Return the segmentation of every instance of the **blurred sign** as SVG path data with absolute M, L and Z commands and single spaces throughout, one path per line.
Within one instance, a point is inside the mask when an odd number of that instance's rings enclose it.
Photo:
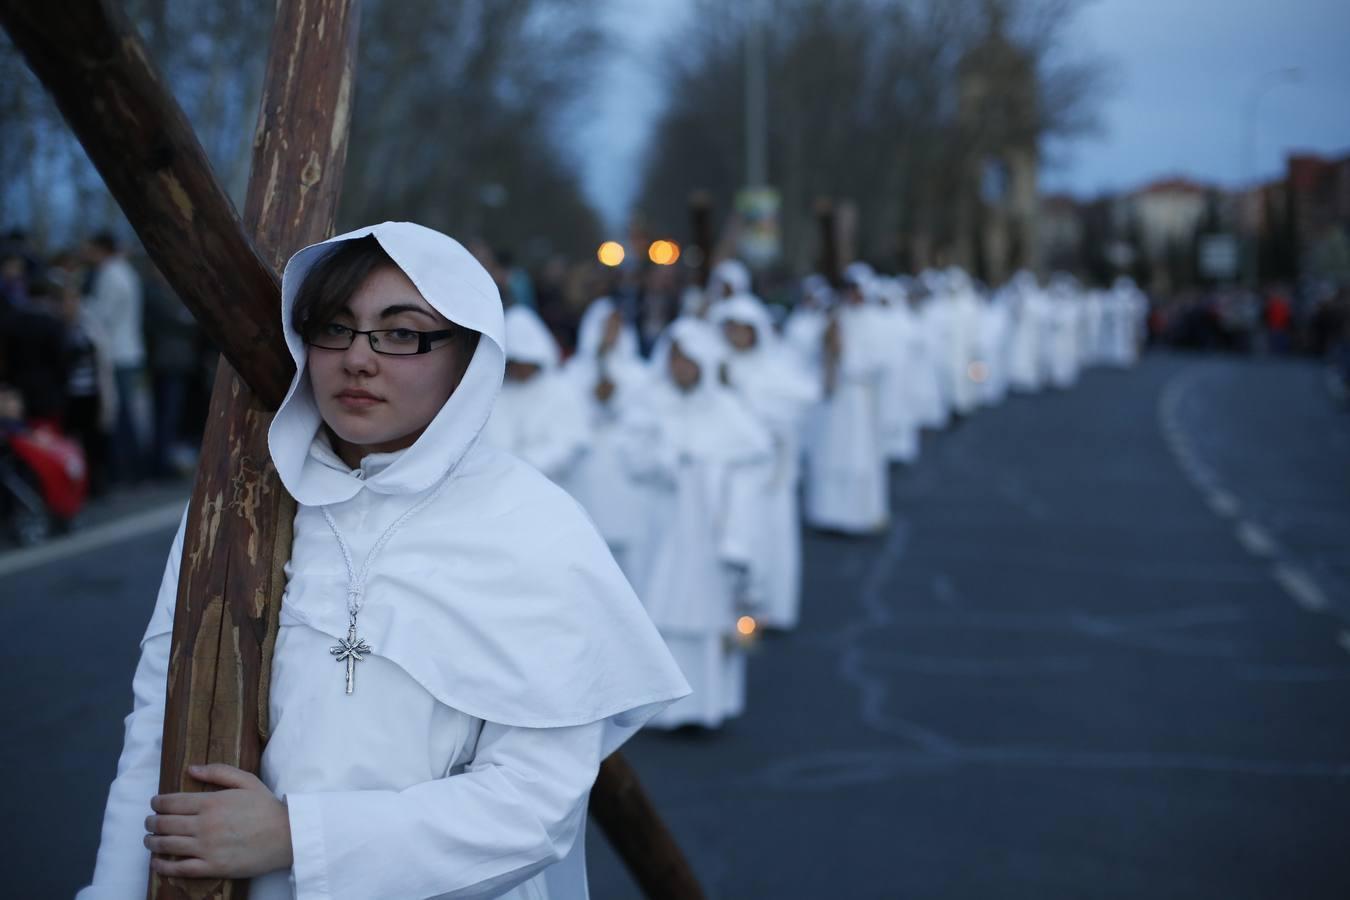
M 1201 275 L 1206 278 L 1223 281 L 1235 278 L 1238 272 L 1239 250 L 1236 236 L 1228 234 L 1203 235 L 1200 239 L 1198 249 L 1199 257 L 1198 262 Z
M 736 194 L 735 206 L 740 222 L 738 255 L 753 267 L 768 266 L 779 258 L 780 251 L 779 215 L 781 199 L 777 190 L 770 188 L 744 188 Z

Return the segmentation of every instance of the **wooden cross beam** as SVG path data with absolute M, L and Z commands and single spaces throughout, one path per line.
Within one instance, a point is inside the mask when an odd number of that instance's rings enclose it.
M 74 0 L 60 5 L 0 0 L 0 23 L 51 94 L 155 263 L 222 353 L 188 518 L 171 653 L 160 791 L 201 790 L 185 776 L 187 763 L 225 762 L 256 773 L 268 732 L 268 684 L 295 506 L 275 475 L 266 446 L 266 429 L 295 372 L 279 326 L 279 281 L 276 274 L 293 250 L 331 235 L 345 158 L 357 30 L 356 0 L 282 0 L 278 3 L 245 209 L 246 228 L 221 189 L 182 111 L 167 91 L 126 16 L 109 0 Z M 617 753 L 605 761 L 592 793 L 591 810 L 649 898 L 702 898 L 696 879 L 627 765 Z M 151 879 L 150 897 L 244 897 L 245 883 Z
M 836 289 L 842 286 L 842 263 L 840 253 L 835 205 L 827 198 L 818 198 L 815 204 L 815 210 L 821 245 L 821 273 L 829 282 Z
M 699 190 L 691 193 L 688 202 L 693 245 L 699 248 L 701 256 L 698 268 L 698 286 L 702 288 L 706 287 L 710 276 L 715 252 L 712 219 L 712 197 L 707 191 Z

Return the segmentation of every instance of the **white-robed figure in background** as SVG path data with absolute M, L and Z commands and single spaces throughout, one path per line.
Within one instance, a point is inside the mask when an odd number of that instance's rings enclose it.
M 728 258 L 719 262 L 712 268 L 707 282 L 702 291 L 692 290 L 687 293 L 682 308 L 683 315 L 700 319 L 706 318 L 713 305 L 734 295 L 752 293 L 752 276 L 749 268 L 740 259 Z
M 799 299 L 789 314 L 783 326 L 783 345 L 794 353 L 808 370 L 819 372 L 822 362 L 823 337 L 830 320 L 830 310 L 833 300 L 833 293 L 827 280 L 821 275 L 813 274 L 803 280 Z
M 595 300 L 585 311 L 579 326 L 576 351 L 563 368 L 581 405 L 590 436 L 589 448 L 563 485 L 586 508 L 625 573 L 634 580 L 642 561 L 644 526 L 641 491 L 625 474 L 619 458 L 620 423 L 625 410 L 641 392 L 649 376 L 645 361 L 639 356 L 637 332 L 609 297 Z
M 753 574 L 755 530 L 759 523 L 760 488 L 773 458 L 772 438 L 745 407 L 720 381 L 720 368 L 726 358 L 721 338 L 707 322 L 683 317 L 671 324 L 652 353 L 653 378 L 624 418 L 622 452 L 628 471 L 644 487 L 650 531 L 650 555 L 636 585 L 643 603 L 692 686 L 692 695 L 661 712 L 650 724 L 664 729 L 694 724 L 712 728 L 741 713 L 745 704 L 745 654 L 737 638 L 737 624 Z
M 880 435 L 879 394 L 886 369 L 887 349 L 881 342 L 874 311 L 865 307 L 862 288 L 855 284 L 847 287 L 822 338 L 821 378 L 824 395 L 806 442 L 807 465 L 803 514 L 805 522 L 813 527 L 852 534 L 875 534 L 889 523 L 889 493 L 888 470 Z
M 893 278 L 873 277 L 864 289 L 866 299 L 872 303 L 879 328 L 878 338 L 885 351 L 885 370 L 879 390 L 879 427 L 883 454 L 891 462 L 913 463 L 918 459 L 920 443 L 920 368 L 927 360 L 913 356 L 913 336 L 918 327 L 909 308 L 907 293 L 899 281 Z
M 727 383 L 773 437 L 775 455 L 763 486 L 762 525 L 757 531 L 756 556 L 762 564 L 754 567 L 756 593 L 760 594 L 760 623 L 778 629 L 793 629 L 799 620 L 801 563 L 800 526 L 797 492 L 800 475 L 801 433 L 806 416 L 822 396 L 819 382 L 791 351 L 783 347 L 772 327 L 771 316 L 760 299 L 741 293 L 712 306 L 711 321 L 721 329 L 730 351 L 724 369 Z
M 1048 332 L 1046 317 L 1049 313 L 1043 293 L 1033 273 L 1022 269 L 1002 290 L 1010 299 L 1011 331 L 1009 339 L 1009 383 L 1012 390 L 1025 393 L 1034 393 L 1042 390 L 1045 374 L 1041 362 L 1041 348 Z
M 144 897 L 149 873 L 195 878 L 248 878 L 252 900 L 334 897 L 497 897 L 560 900 L 586 897 L 583 842 L 588 794 L 601 761 L 654 714 L 689 690 L 663 643 L 602 541 L 574 500 L 531 467 L 477 439 L 498 395 L 504 368 L 502 306 L 493 280 L 461 244 L 411 223 L 386 223 L 342 235 L 296 253 L 284 270 L 282 324 L 297 373 L 269 429 L 268 446 L 281 481 L 297 502 L 268 695 L 270 732 L 258 777 L 226 765 L 189 768 L 189 776 L 222 791 L 157 795 L 173 616 L 186 521 L 179 529 L 141 648 L 118 773 L 110 789 L 94 877 L 81 899 Z
M 946 380 L 951 410 L 958 415 L 969 415 L 977 408 L 979 401 L 978 386 L 972 376 L 972 365 L 979 362 L 981 322 L 980 306 L 976 286 L 967 274 L 958 267 L 951 267 L 945 273 L 940 285 L 945 292 L 945 349 L 943 373 Z
M 522 305 L 514 305 L 505 312 L 506 360 L 504 383 L 483 432 L 483 438 L 494 446 L 515 454 L 557 483 L 566 487 L 577 465 L 587 451 L 590 436 L 583 406 L 571 382 L 564 378 L 559 368 L 560 354 L 555 340 L 533 309 Z
M 915 359 L 917 379 L 915 394 L 917 402 L 916 414 L 921 427 L 939 431 L 948 425 L 950 417 L 942 376 L 941 349 L 944 336 L 942 315 L 937 298 L 928 292 L 928 287 L 921 279 L 912 283 L 914 321 L 917 327 L 911 341 L 911 356 Z
M 1008 393 L 1011 346 L 1011 314 L 1006 294 L 999 292 L 978 298 L 980 305 L 979 359 L 972 376 L 976 383 L 980 403 L 985 406 L 994 406 L 1003 402 Z
M 1148 311 L 1148 300 L 1132 279 L 1126 276 L 1121 276 L 1116 279 L 1111 290 L 1104 295 L 1103 334 L 1103 361 L 1111 365 L 1122 367 L 1132 366 L 1138 361 L 1139 349 L 1144 338 Z
M 1052 279 L 1048 292 L 1048 313 L 1046 317 L 1046 331 L 1043 336 L 1043 365 L 1047 383 L 1058 389 L 1068 389 L 1076 383 L 1079 371 L 1079 314 L 1077 286 L 1069 276 L 1057 275 Z

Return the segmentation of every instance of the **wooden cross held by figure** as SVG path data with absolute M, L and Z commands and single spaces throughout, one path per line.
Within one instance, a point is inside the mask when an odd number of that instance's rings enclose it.
M 113 0 L 69 0 L 60 4 L 0 0 L 0 22 L 51 95 L 157 266 L 222 353 L 189 510 L 174 625 L 161 765 L 160 792 L 201 791 L 204 786 L 185 775 L 188 763 L 222 762 L 257 773 L 268 730 L 268 683 L 295 508 L 269 460 L 266 429 L 295 372 L 279 324 L 280 284 L 276 273 L 294 250 L 331 236 L 345 161 L 358 23 L 355 0 L 278 0 L 242 222 L 215 178 L 183 112 L 168 93 L 130 22 Z M 591 798 L 591 811 L 649 898 L 693 898 L 703 896 L 682 855 L 619 753 L 604 761 Z M 151 898 L 237 898 L 246 894 L 247 883 L 151 877 Z

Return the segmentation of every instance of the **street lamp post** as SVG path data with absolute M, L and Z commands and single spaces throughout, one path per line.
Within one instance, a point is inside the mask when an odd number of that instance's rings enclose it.
M 1285 66 L 1265 72 L 1253 85 L 1248 95 L 1245 110 L 1242 170 L 1240 177 L 1250 178 L 1254 189 L 1260 187 L 1256 171 L 1256 154 L 1260 103 L 1265 94 L 1279 85 L 1296 83 L 1302 78 L 1302 69 L 1296 66 Z M 1246 281 L 1251 289 L 1259 292 L 1259 228 L 1253 228 L 1251 235 L 1244 242 L 1246 246 Z

